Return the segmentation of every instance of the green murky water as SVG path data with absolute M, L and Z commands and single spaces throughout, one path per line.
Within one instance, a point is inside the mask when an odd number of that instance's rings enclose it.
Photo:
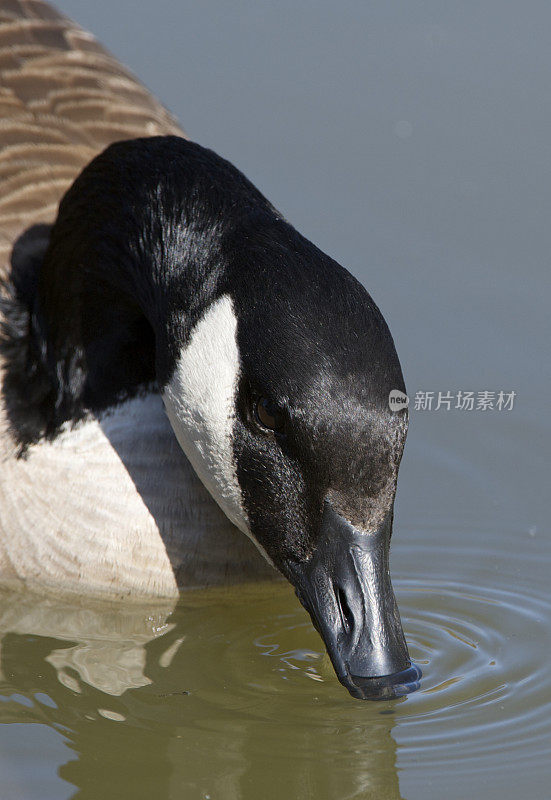
M 395 584 L 411 654 L 424 671 L 420 691 L 405 698 L 377 703 L 354 701 L 336 680 L 317 634 L 286 584 L 249 587 L 234 592 L 190 592 L 174 609 L 155 606 L 107 606 L 4 593 L 0 598 L 1 653 L 0 722 L 0 760 L 3 798 L 206 798 L 227 800 L 257 798 L 359 798 L 464 797 L 468 796 L 515 797 L 529 784 L 529 798 L 548 798 L 548 764 L 551 735 L 551 694 L 547 657 L 551 644 L 549 599 L 528 579 L 523 587 L 512 588 L 520 564 L 514 553 L 500 556 L 498 577 L 489 586 L 479 578 L 495 561 L 494 554 L 478 548 L 470 580 L 465 579 L 466 552 L 459 546 L 445 550 L 450 564 L 446 575 L 434 576 L 433 546 L 416 543 L 414 550 L 402 549 L 399 561 L 409 564 L 407 577 L 398 569 Z

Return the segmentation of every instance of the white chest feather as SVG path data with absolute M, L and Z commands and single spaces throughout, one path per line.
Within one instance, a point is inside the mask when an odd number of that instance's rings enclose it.
M 240 362 L 236 333 L 238 324 L 229 295 L 223 295 L 207 311 L 193 330 L 190 342 L 181 352 L 173 375 L 163 394 L 166 410 L 177 439 L 199 477 L 229 519 L 253 541 L 266 560 L 271 563 L 268 555 L 251 533 L 236 474 L 236 467 L 232 445 L 236 391 L 240 368 Z
M 0 465 L 0 578 L 79 591 L 92 591 L 113 595 L 176 596 L 179 586 L 205 586 L 265 575 L 270 570 L 249 542 L 225 517 L 202 485 L 176 441 L 158 395 L 153 394 L 129 401 L 100 419 L 87 421 L 51 441 L 32 446 L 26 459 L 6 458 Z
M 239 371 L 239 356 L 236 339 L 237 322 L 229 296 L 224 295 L 208 309 L 193 331 L 190 343 L 181 353 L 172 378 L 163 394 L 167 413 L 179 443 L 202 481 L 234 524 L 248 533 L 248 520 L 243 506 L 235 469 L 232 448 L 233 411 L 236 387 Z

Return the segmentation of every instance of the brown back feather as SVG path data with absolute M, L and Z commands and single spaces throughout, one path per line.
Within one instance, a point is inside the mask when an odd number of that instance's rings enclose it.
M 36 223 L 50 223 L 54 220 L 60 198 L 83 167 L 111 142 L 141 136 L 170 134 L 185 135 L 174 119 L 136 79 L 87 32 L 42 0 L 0 0 L 0 279 L 7 275 L 13 243 L 24 230 Z

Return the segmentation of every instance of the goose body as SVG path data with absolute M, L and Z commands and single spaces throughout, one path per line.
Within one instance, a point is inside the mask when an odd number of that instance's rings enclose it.
M 357 696 L 392 694 L 412 673 L 388 572 L 388 554 L 397 474 L 407 427 L 406 414 L 388 409 L 389 391 L 405 387 L 389 329 L 371 298 L 352 276 L 300 235 L 234 166 L 189 140 L 150 94 L 87 34 L 39 0 L 0 3 L 0 115 L 0 276 L 3 282 L 0 357 L 0 581 L 104 595 L 173 597 L 183 588 L 284 575 L 293 585 L 322 635 L 341 681 Z
M 0 574 L 2 582 L 118 597 L 177 597 L 180 588 L 202 587 L 278 576 L 247 538 L 231 524 L 200 481 L 177 442 L 157 392 L 129 400 L 115 410 L 83 422 L 59 435 L 55 440 L 30 447 L 26 458 L 4 457 L 0 487 L 1 530 L 0 545 Z
M 128 402 L 69 428 L 56 439 L 28 447 L 24 458 L 17 457 L 19 447 L 10 430 L 4 393 L 0 399 L 0 579 L 6 583 L 21 583 L 118 596 L 176 596 L 180 587 L 206 586 L 250 578 L 277 576 L 248 539 L 239 534 L 204 488 L 175 439 L 158 392 Z M 185 134 L 164 108 L 88 33 L 44 3 L 23 1 L 16 4 L 0 4 L 0 279 L 9 277 L 14 244 L 26 230 L 41 223 L 50 225 L 55 219 L 60 198 L 87 163 L 111 141 L 146 135 Z M 28 244 L 22 243 L 23 256 L 44 245 L 37 236 Z M 6 350 L 0 352 L 0 381 L 5 375 Z

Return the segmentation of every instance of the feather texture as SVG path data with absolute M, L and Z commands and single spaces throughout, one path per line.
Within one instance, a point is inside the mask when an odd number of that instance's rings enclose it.
M 0 276 L 5 276 L 14 240 L 31 224 L 54 221 L 59 200 L 81 169 L 99 152 L 112 142 L 146 135 L 185 134 L 171 116 L 129 71 L 125 68 L 88 33 L 47 4 L 38 0 L 0 0 Z
M 153 394 L 132 400 L 97 420 L 88 420 L 66 431 L 53 442 L 42 442 L 29 448 L 25 458 L 19 458 L 9 433 L 6 412 L 0 400 L 0 576 L 2 580 L 114 595 L 174 597 L 179 587 L 211 585 L 274 574 L 252 545 L 226 518 L 199 481 L 177 443 L 165 415 L 159 395 Z M 152 135 L 185 135 L 173 118 L 135 78 L 87 32 L 41 0 L 0 0 L 0 280 L 8 278 L 14 242 L 30 227 L 54 221 L 60 199 L 82 169 L 97 153 L 114 141 Z M 0 382 L 6 368 L 0 360 Z

